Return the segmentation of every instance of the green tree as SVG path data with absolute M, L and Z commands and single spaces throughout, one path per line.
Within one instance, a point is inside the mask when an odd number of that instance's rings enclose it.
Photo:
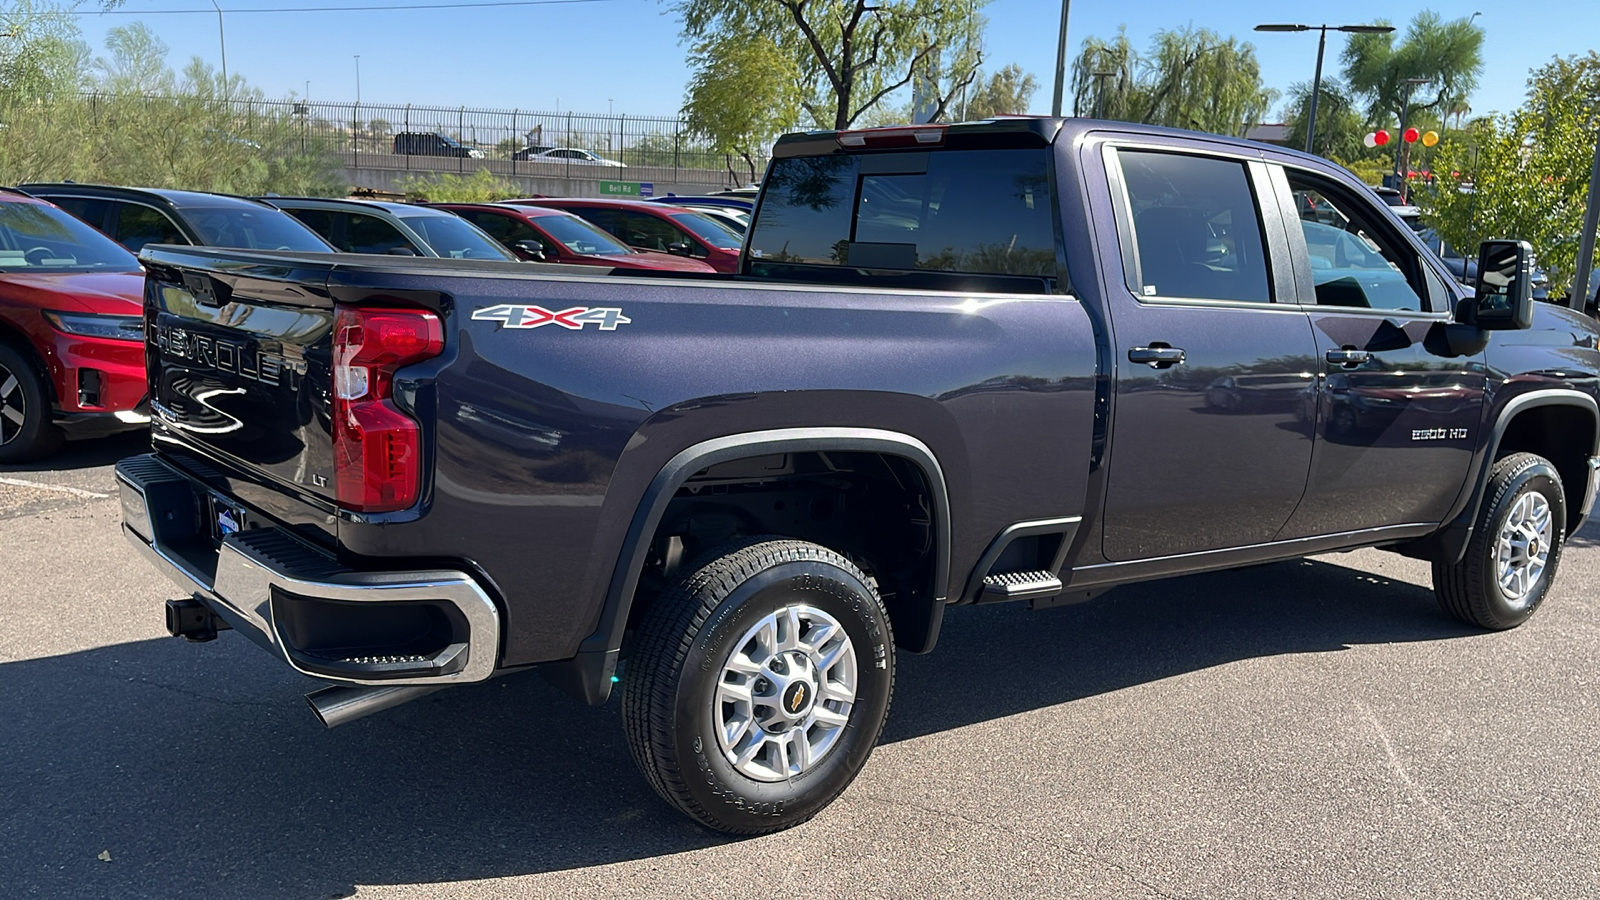
M 1482 238 L 1518 238 L 1530 241 L 1553 284 L 1565 291 L 1577 269 L 1578 234 L 1581 228 L 1594 143 L 1594 117 L 1600 114 L 1600 54 L 1591 53 L 1557 60 L 1532 72 L 1526 104 L 1509 114 L 1475 120 L 1469 128 L 1470 141 L 1445 141 L 1435 166 L 1436 184 L 1427 192 L 1425 220 L 1451 243 L 1470 252 Z
M 1019 65 L 1011 64 L 990 75 L 986 81 L 979 78 L 961 112 L 961 118 L 971 121 L 984 119 L 999 115 L 1018 115 L 1027 113 L 1033 96 L 1038 88 L 1037 80 L 1031 73 L 1027 73 Z
M 1436 12 L 1424 9 L 1412 19 L 1403 38 L 1397 42 L 1394 32 L 1352 34 L 1341 56 L 1344 78 L 1352 93 L 1365 100 L 1368 122 L 1383 127 L 1405 120 L 1410 124 L 1419 112 L 1439 123 L 1464 104 L 1481 75 L 1484 31 L 1469 17 L 1446 21 Z M 1401 166 L 1409 170 L 1412 145 L 1400 142 Z M 1428 79 L 1427 84 L 1407 85 L 1409 79 Z
M 1317 121 L 1312 152 L 1327 158 L 1353 159 L 1366 155 L 1363 142 L 1366 126 L 1351 94 L 1339 81 L 1324 78 L 1317 106 Z M 1297 149 L 1304 148 L 1309 120 L 1312 86 L 1304 81 L 1290 86 L 1287 99 L 1288 145 Z
M 1253 45 L 1230 37 L 1224 39 L 1211 30 L 1188 27 L 1157 32 L 1149 54 L 1140 56 L 1127 39 L 1123 28 L 1111 42 L 1092 37 L 1084 42 L 1073 64 L 1074 109 L 1077 114 L 1091 114 L 1099 106 L 1102 117 L 1239 136 L 1267 112 L 1278 95 L 1263 85 Z
M 780 0 L 673 0 L 673 10 L 684 20 L 683 37 L 702 54 L 711 49 L 729 50 L 742 41 L 768 40 L 787 55 L 797 74 L 802 106 L 821 128 L 847 129 L 884 99 L 910 84 L 914 77 L 957 67 L 975 58 L 979 32 L 977 11 L 987 0 Z M 949 57 L 953 67 L 935 66 L 934 60 Z
M 759 149 L 783 131 L 794 127 L 800 116 L 799 70 L 791 55 L 784 54 L 770 37 L 758 36 L 746 39 L 723 36 L 696 47 L 691 58 L 692 73 L 683 111 L 690 134 L 706 139 L 711 150 L 727 159 L 730 176 L 736 181 L 740 180 L 731 163 L 735 156 L 745 161 L 750 181 L 756 178 Z

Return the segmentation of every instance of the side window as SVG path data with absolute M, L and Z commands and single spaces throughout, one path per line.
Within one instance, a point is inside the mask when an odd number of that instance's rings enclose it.
M 1258 206 L 1243 162 L 1171 153 L 1123 150 L 1118 151 L 1138 263 L 1129 274 L 1129 287 L 1141 298 L 1179 298 L 1272 303 L 1272 295 Z
M 665 252 L 672 243 L 686 243 L 692 247 L 698 247 L 698 243 L 682 230 L 662 219 L 647 214 L 632 212 L 622 212 L 619 216 L 624 241 L 633 246 Z
M 1413 249 L 1374 224 L 1378 221 L 1370 204 L 1292 171 L 1287 173 L 1305 240 L 1317 305 L 1365 309 L 1420 312 L 1429 309 L 1423 299 L 1429 288 L 1416 280 L 1422 270 Z
M 114 238 L 135 254 L 146 244 L 172 244 L 185 245 L 189 242 L 167 216 L 154 208 L 133 204 L 120 204 Z
M 623 232 L 617 211 L 613 209 L 585 208 L 575 208 L 570 210 L 600 228 L 625 241 L 626 237 Z
M 512 218 L 494 213 L 467 211 L 458 214 L 507 247 L 513 246 L 517 240 L 525 239 L 523 235 L 517 233 L 518 222 Z
M 354 213 L 348 214 L 344 249 L 350 252 L 373 254 L 384 254 L 396 249 L 405 248 L 418 255 L 424 255 L 393 225 L 377 217 Z
M 109 201 L 86 197 L 75 197 L 62 196 L 47 198 L 72 215 L 97 229 L 104 230 L 106 226 L 106 218 L 110 205 Z
M 348 252 L 341 244 L 334 233 L 334 215 L 326 210 L 314 209 L 288 209 L 288 213 L 340 250 Z

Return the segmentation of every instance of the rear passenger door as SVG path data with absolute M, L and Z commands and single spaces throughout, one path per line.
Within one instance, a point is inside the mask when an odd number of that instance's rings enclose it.
M 1316 424 L 1316 448 L 1305 498 L 1281 536 L 1291 538 L 1441 521 L 1465 481 L 1480 426 L 1487 379 L 1484 353 L 1463 357 L 1448 356 L 1441 327 L 1450 320 L 1457 295 L 1419 244 L 1366 192 L 1324 174 L 1292 166 L 1274 166 L 1270 169 L 1282 208 L 1296 210 L 1289 236 L 1299 300 L 1309 311 L 1318 348 L 1316 366 L 1319 378 L 1315 408 L 1307 412 Z
M 1311 430 L 1298 413 L 1315 391 L 1316 347 L 1307 313 L 1297 302 L 1287 258 L 1285 228 L 1263 162 L 1247 153 L 1202 143 L 1159 146 L 1132 142 L 1087 147 L 1086 171 L 1103 163 L 1116 229 L 1101 242 L 1115 369 L 1102 542 L 1105 558 L 1123 562 L 1271 542 L 1294 512 L 1305 486 L 1312 453 Z

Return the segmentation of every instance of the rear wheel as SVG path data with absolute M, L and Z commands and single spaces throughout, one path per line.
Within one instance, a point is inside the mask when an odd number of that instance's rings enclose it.
M 1565 497 L 1559 473 L 1547 459 L 1531 453 L 1515 453 L 1495 463 L 1485 500 L 1464 558 L 1454 565 L 1433 563 L 1435 592 L 1445 610 L 1465 623 L 1491 629 L 1509 629 L 1529 619 L 1543 601 L 1553 581 L 1564 543 L 1566 522 Z
M 50 394 L 32 359 L 9 345 L 0 344 L 0 463 L 24 462 L 44 456 L 56 449 L 63 440 L 62 432 L 51 421 Z
M 776 831 L 808 821 L 839 795 L 861 771 L 881 732 L 892 694 L 894 657 L 889 619 L 873 585 L 859 569 L 842 556 L 816 544 L 773 538 L 755 538 L 719 549 L 657 598 L 642 623 L 623 689 L 624 723 L 636 763 L 661 796 L 690 816 L 719 831 L 747 835 Z

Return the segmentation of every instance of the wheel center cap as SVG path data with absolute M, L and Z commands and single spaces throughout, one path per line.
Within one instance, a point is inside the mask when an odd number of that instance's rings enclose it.
M 802 680 L 793 681 L 784 692 L 781 698 L 782 710 L 784 714 L 792 718 L 801 716 L 810 706 L 814 700 L 815 690 L 808 680 Z

